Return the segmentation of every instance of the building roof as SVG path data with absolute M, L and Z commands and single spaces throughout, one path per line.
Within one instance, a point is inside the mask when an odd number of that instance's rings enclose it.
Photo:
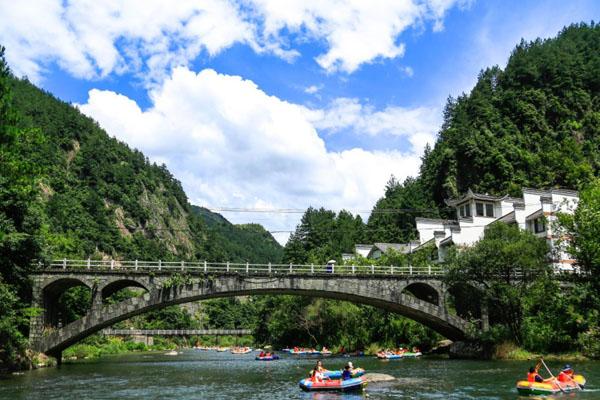
M 413 253 L 414 252 L 419 250 L 427 245 L 431 244 L 435 244 L 435 240 L 436 239 L 432 238 L 427 241 L 412 249 Z
M 450 236 L 440 241 L 439 246 L 444 246 L 454 244 L 452 236 Z
M 558 188 L 544 189 L 522 188 L 523 193 L 538 195 L 543 196 L 550 196 L 553 194 L 564 195 L 569 196 L 578 197 L 579 195 L 578 191 L 574 190 Z
M 409 252 L 412 248 L 411 243 L 374 243 L 374 248 L 378 249 L 383 253 L 384 253 L 391 249 L 396 251 L 403 252 Z
M 358 249 L 365 250 L 369 250 L 374 246 L 371 244 L 355 244 L 355 250 L 360 250 Z
M 455 199 L 446 199 L 445 202 L 448 205 L 452 207 L 471 199 L 486 201 L 498 201 L 508 199 L 512 199 L 508 195 L 502 196 L 494 196 L 487 194 L 474 193 L 470 188 L 463 196 Z
M 526 220 L 534 220 L 540 217 L 542 217 L 544 216 L 543 209 L 539 209 L 537 210 L 526 217 Z
M 494 222 L 514 223 L 516 222 L 516 218 L 515 211 L 512 211 L 496 219 Z

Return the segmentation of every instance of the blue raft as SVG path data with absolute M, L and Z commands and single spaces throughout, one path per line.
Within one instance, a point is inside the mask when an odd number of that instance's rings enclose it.
M 273 355 L 269 356 L 262 356 L 264 357 L 257 356 L 256 355 L 255 360 L 260 361 L 269 361 L 278 360 L 279 358 L 279 356 L 277 355 Z
M 323 372 L 323 374 L 326 378 L 333 379 L 341 379 L 343 370 L 329 370 L 331 371 L 327 371 Z M 351 371 L 351 374 L 352 378 L 356 378 L 361 376 L 365 374 L 365 370 L 362 368 L 355 368 L 355 369 Z
M 368 383 L 361 377 L 345 380 L 331 379 L 318 382 L 314 382 L 312 379 L 308 378 L 301 380 L 299 383 L 300 388 L 305 391 L 342 391 L 344 392 L 360 390 Z

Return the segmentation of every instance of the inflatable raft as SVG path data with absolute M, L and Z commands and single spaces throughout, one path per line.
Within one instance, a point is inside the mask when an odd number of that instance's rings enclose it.
M 381 353 L 377 353 L 377 358 L 382 359 L 398 359 L 403 358 L 403 354 L 387 353 L 379 352 Z
M 341 379 L 343 370 L 336 370 L 334 371 L 327 371 L 323 372 L 324 376 L 330 379 Z M 351 371 L 351 374 L 352 378 L 356 378 L 361 376 L 365 374 L 365 370 L 362 368 L 356 368 Z
M 416 358 L 422 355 L 422 353 L 420 352 L 406 352 L 402 354 L 403 359 L 404 358 Z
M 248 348 L 241 348 L 239 349 L 232 349 L 231 352 L 233 354 L 240 355 L 244 354 L 248 354 L 248 353 L 252 352 L 252 349 Z
M 545 382 L 530 382 L 526 380 L 518 381 L 517 384 L 517 390 L 519 394 L 524 396 L 535 395 L 549 395 L 558 394 L 562 392 L 568 392 L 576 390 L 579 390 L 579 385 L 582 389 L 585 386 L 586 382 L 585 378 L 581 375 L 574 375 L 573 381 L 563 382 L 559 382 L 555 379 Z
M 278 360 L 279 358 L 279 356 L 277 355 L 273 355 L 269 356 L 261 356 L 263 357 L 257 356 L 256 355 L 255 360 L 260 361 L 269 361 Z
M 315 382 L 310 378 L 303 379 L 299 383 L 300 388 L 305 391 L 344 391 L 344 392 L 360 390 L 365 387 L 367 382 L 361 377 L 351 379 L 342 381 L 337 379 L 330 380 L 326 380 L 319 382 Z

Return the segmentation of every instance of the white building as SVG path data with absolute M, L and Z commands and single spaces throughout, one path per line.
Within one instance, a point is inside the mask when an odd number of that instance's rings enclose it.
M 390 250 L 405 254 L 412 253 L 416 248 L 420 246 L 420 241 L 413 241 L 408 243 L 385 243 L 363 244 L 355 244 L 355 255 L 370 259 L 377 259 Z M 345 261 L 348 259 L 344 259 Z
M 457 220 L 451 220 L 420 218 L 416 218 L 416 225 L 421 245 L 428 243 L 434 243 L 438 249 L 438 258 L 443 261 L 449 247 L 453 245 L 460 247 L 471 246 L 483 237 L 486 226 L 497 221 L 516 224 L 522 229 L 531 231 L 538 236 L 546 238 L 550 245 L 552 258 L 555 268 L 562 270 L 571 270 L 574 259 L 556 244 L 558 237 L 553 231 L 553 223 L 556 219 L 556 212 L 572 213 L 578 204 L 578 195 L 576 191 L 560 189 L 542 190 L 523 188 L 523 198 L 515 198 L 507 196 L 500 197 L 474 193 L 469 190 L 462 198 L 446 200 L 447 204 L 456 209 Z

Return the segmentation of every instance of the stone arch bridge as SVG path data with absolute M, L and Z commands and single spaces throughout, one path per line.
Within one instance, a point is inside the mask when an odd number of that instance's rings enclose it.
M 82 339 L 115 323 L 149 311 L 173 305 L 213 298 L 265 294 L 284 294 L 309 296 L 343 300 L 374 306 L 408 317 L 429 327 L 452 340 L 461 340 L 471 325 L 468 321 L 450 313 L 445 304 L 447 289 L 442 282 L 440 267 L 431 266 L 425 267 L 335 266 L 255 264 L 159 262 L 76 261 L 62 260 L 37 268 L 33 275 L 33 305 L 44 311 L 31 319 L 30 342 L 35 350 L 60 358 L 62 351 Z M 90 309 L 85 316 L 64 326 L 60 325 L 56 303 L 62 293 L 73 286 L 85 286 L 91 290 L 92 298 Z M 104 304 L 103 300 L 125 287 L 137 287 L 145 290 L 145 294 L 113 304 Z

